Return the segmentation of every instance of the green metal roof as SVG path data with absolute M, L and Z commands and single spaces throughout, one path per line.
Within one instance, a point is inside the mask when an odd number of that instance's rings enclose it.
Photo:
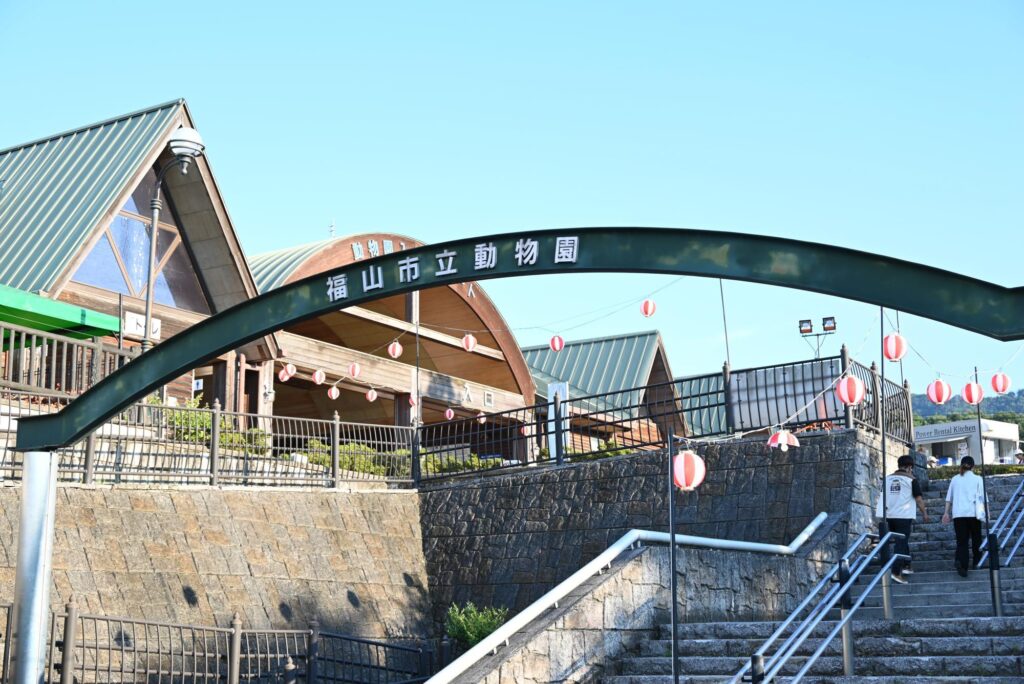
M 85 338 L 115 333 L 120 330 L 120 323 L 117 317 L 90 310 L 16 289 L 0 285 L 0 320 L 20 326 L 48 332 L 53 332 L 70 337 Z
M 346 239 L 345 237 L 338 237 L 311 243 L 300 245 L 249 257 L 248 262 L 258 289 L 262 294 L 283 285 L 296 269 L 308 258 L 325 247 L 335 242 Z
M 675 378 L 686 420 L 689 436 L 719 435 L 727 432 L 724 376 L 720 373 L 707 375 L 682 377 Z
M 567 341 L 561 352 L 553 352 L 548 345 L 522 348 L 523 354 L 538 387 L 545 387 L 554 378 L 560 381 L 569 383 L 571 389 L 576 387 L 584 395 L 605 394 L 647 385 L 655 358 L 661 345 L 660 334 L 656 331 L 576 341 Z
M 184 104 L 183 99 L 175 101 L 0 151 L 0 180 L 4 181 L 0 195 L 0 284 L 31 292 L 50 290 L 90 235 L 164 135 Z

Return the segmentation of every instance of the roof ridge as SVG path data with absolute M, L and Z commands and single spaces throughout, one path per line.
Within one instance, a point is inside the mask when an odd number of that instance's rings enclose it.
M 574 340 L 565 340 L 565 346 L 598 342 L 603 342 L 633 337 L 659 336 L 661 332 L 657 329 L 631 333 L 623 333 L 605 336 Z M 530 351 L 549 348 L 549 344 L 541 344 L 521 347 L 522 351 Z
M 125 114 L 108 118 L 101 121 L 86 125 L 69 129 L 63 132 L 46 136 L 9 147 L 0 149 L 0 156 L 21 149 L 34 146 L 74 134 L 109 125 L 117 122 L 164 109 L 173 106 L 179 106 L 187 103 L 183 97 L 150 107 L 141 109 Z
M 283 253 L 290 252 L 317 245 L 321 245 L 340 240 L 344 240 L 351 236 L 338 236 L 316 241 L 309 242 L 259 253 L 248 257 L 250 259 L 255 259 L 264 258 Z

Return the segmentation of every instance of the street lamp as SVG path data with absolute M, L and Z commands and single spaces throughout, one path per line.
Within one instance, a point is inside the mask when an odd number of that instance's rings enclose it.
M 144 329 L 141 346 L 144 353 L 154 346 L 150 338 L 156 259 L 157 251 L 159 216 L 162 206 L 160 192 L 164 178 L 168 171 L 177 164 L 182 175 L 187 175 L 189 164 L 203 153 L 205 146 L 199 133 L 194 128 L 182 126 L 169 137 L 168 146 L 175 158 L 163 166 L 157 175 L 150 203 L 152 214 L 146 296 Z
M 824 337 L 835 333 L 837 328 L 835 316 L 829 316 L 822 319 L 822 326 L 823 332 L 819 333 L 813 333 L 813 321 L 809 319 L 804 319 L 799 321 L 799 330 L 802 337 L 806 339 L 811 337 L 816 338 L 816 344 L 812 344 L 808 339 L 808 343 L 815 352 L 815 359 L 819 358 Z

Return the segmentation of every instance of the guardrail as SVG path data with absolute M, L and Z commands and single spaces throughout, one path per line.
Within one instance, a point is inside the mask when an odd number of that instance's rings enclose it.
M 446 684 L 453 681 L 485 656 L 508 644 L 509 639 L 557 604 L 586 581 L 608 567 L 623 553 L 638 543 L 670 543 L 671 537 L 667 533 L 633 529 L 628 532 L 599 555 L 541 597 L 518 613 L 492 633 L 429 679 L 430 684 Z M 767 544 L 734 540 L 727 540 L 676 534 L 674 540 L 677 545 L 726 550 L 746 551 L 782 555 L 792 555 L 808 540 L 827 518 L 827 514 L 823 512 L 818 514 L 798 536 L 788 545 Z
M 428 649 L 322 631 L 315 621 L 305 630 L 244 629 L 237 614 L 229 627 L 212 627 L 83 614 L 69 601 L 63 613 L 51 613 L 45 672 L 47 684 L 93 684 L 119 682 L 248 682 L 253 683 L 295 681 L 332 683 L 409 684 L 426 681 L 434 667 L 433 652 Z M 0 606 L 5 616 L 3 638 L 4 651 L 0 667 L 0 681 L 10 681 L 11 606 Z
M 982 545 L 984 552 L 978 563 L 982 567 L 990 556 L 989 542 L 994 537 L 998 542 L 997 546 L 998 552 L 991 555 L 996 567 L 1008 567 L 1024 542 L 1024 527 L 1020 526 L 1024 518 L 1024 480 L 1022 480 L 1005 505 L 996 520 L 991 526 L 989 535 L 983 540 Z M 1016 540 L 1008 555 L 1002 558 L 1002 550 L 1016 538 Z

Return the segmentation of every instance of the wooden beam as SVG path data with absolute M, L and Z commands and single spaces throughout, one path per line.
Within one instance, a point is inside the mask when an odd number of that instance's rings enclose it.
M 415 334 L 416 327 L 414 323 L 400 320 L 384 314 L 378 313 L 362 307 L 350 307 L 340 310 L 340 313 L 376 323 L 397 330 L 410 334 Z M 420 337 L 461 349 L 462 345 L 461 339 L 420 325 Z M 499 361 L 505 361 L 505 356 L 500 350 L 478 344 L 473 353 Z

